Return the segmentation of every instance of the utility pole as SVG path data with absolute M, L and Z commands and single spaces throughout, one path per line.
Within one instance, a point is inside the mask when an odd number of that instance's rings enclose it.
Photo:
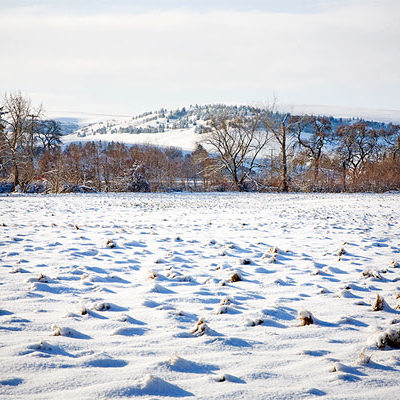
M 270 165 L 271 181 L 272 182 L 274 175 L 274 170 L 273 172 L 274 164 L 274 150 L 275 149 L 271 148 L 271 152 Z
M 29 148 L 29 150 L 28 148 L 30 161 L 33 165 L 34 155 L 34 139 L 35 141 L 34 134 L 34 129 L 35 119 L 38 118 L 38 115 L 30 114 L 27 116 L 32 119 L 31 120 L 29 134 L 29 145 L 28 143 Z

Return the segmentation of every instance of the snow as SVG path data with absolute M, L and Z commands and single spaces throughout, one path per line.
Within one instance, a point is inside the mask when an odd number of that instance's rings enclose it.
M 200 135 L 194 132 L 194 128 L 189 128 L 185 129 L 181 129 L 159 133 L 142 133 L 138 134 L 118 133 L 113 134 L 109 133 L 83 136 L 85 137 L 78 136 L 78 133 L 67 135 L 63 137 L 63 144 L 66 145 L 73 143 L 81 142 L 82 143 L 94 141 L 101 141 L 104 143 L 117 142 L 124 143 L 128 145 L 150 145 L 160 147 L 177 147 L 185 151 L 191 152 L 195 150 L 197 146 L 204 138 Z
M 198 125 L 204 125 L 206 121 L 200 120 L 195 120 L 194 116 L 189 117 L 177 118 L 170 120 L 165 116 L 163 111 L 145 114 L 131 118 L 120 118 L 109 120 L 99 121 L 87 124 L 71 134 L 63 136 L 63 144 L 67 145 L 72 143 L 98 141 L 102 141 L 102 143 L 118 142 L 130 145 L 150 145 L 163 148 L 170 147 L 178 147 L 184 151 L 191 152 L 195 150 L 198 143 L 204 139 L 201 134 L 195 132 Z M 134 133 L 136 129 L 141 133 Z M 180 128 L 181 124 L 185 126 Z
M 145 113 L 134 117 L 124 117 L 100 120 L 98 115 L 97 120 L 80 120 L 80 128 L 72 133 L 62 137 L 64 146 L 74 143 L 81 143 L 101 141 L 103 143 L 119 142 L 128 145 L 149 145 L 161 148 L 175 147 L 187 152 L 193 152 L 199 143 L 209 152 L 215 152 L 214 148 L 205 142 L 207 134 L 198 133 L 208 125 L 210 115 L 217 115 L 228 107 L 232 113 L 237 112 L 237 107 L 250 107 L 245 105 L 238 106 L 208 105 L 204 106 L 190 106 L 186 108 L 168 111 L 164 109 Z M 400 112 L 395 110 L 358 109 L 354 108 L 307 105 L 283 105 L 278 109 L 282 112 L 289 112 L 295 114 L 313 113 L 311 114 L 334 116 L 338 118 L 361 118 L 388 123 L 400 122 Z M 270 156 L 272 150 L 277 152 L 279 145 L 272 139 L 268 147 L 259 156 L 264 157 Z
M 113 398 L 280 399 L 398 399 L 400 362 L 400 308 L 400 194 L 204 194 L 115 194 L 13 195 L 0 197 L 0 227 L 2 234 L 0 245 L 0 399 L 109 399 Z M 373 308 L 378 296 L 383 300 L 382 307 Z

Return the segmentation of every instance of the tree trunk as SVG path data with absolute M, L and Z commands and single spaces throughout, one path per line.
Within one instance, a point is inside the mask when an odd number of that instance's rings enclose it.
M 318 159 L 314 159 L 314 185 L 316 185 L 318 184 L 319 174 L 319 161 Z
M 14 163 L 14 189 L 15 191 L 20 182 L 19 181 L 19 171 L 18 166 L 15 160 Z
M 346 192 L 347 189 L 346 184 L 346 165 L 343 161 L 342 168 L 342 184 L 343 192 Z

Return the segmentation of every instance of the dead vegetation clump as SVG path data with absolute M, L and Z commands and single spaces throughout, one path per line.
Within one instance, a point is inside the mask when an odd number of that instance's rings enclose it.
M 271 247 L 268 251 L 268 252 L 270 255 L 274 255 L 274 256 L 278 255 L 279 251 L 280 250 L 276 247 Z
M 219 304 L 222 305 L 230 305 L 232 303 L 232 299 L 229 297 L 225 297 L 222 299 L 221 300 Z
M 334 254 L 337 256 L 338 256 L 338 261 L 341 261 L 342 260 L 342 256 L 346 254 L 346 250 L 342 247 L 341 248 L 337 250 Z
M 242 278 L 238 271 L 236 271 L 231 275 L 230 279 L 230 283 L 231 281 L 232 283 L 242 281 Z
M 279 251 L 280 250 L 276 247 L 271 247 L 262 257 L 262 259 L 268 259 L 266 260 L 270 263 L 272 263 L 276 262 Z
M 111 305 L 108 303 L 104 303 L 100 302 L 102 303 L 96 303 L 93 305 L 93 309 L 97 311 L 107 311 L 111 309 Z
M 364 365 L 369 363 L 371 359 L 371 356 L 366 354 L 365 351 L 366 350 L 362 350 L 359 355 L 357 362 L 360 365 Z
M 40 282 L 44 283 L 48 283 L 49 281 L 48 277 L 47 277 L 42 273 L 41 272 L 37 278 L 37 281 Z
M 80 312 L 81 315 L 83 316 L 88 314 L 88 308 L 87 310 L 86 306 L 82 305 Z
M 157 278 L 158 276 L 158 274 L 154 271 L 150 271 L 148 277 L 150 278 L 148 279 L 153 279 L 153 280 Z M 168 277 L 168 274 L 167 275 Z
M 205 322 L 205 318 L 203 317 L 201 317 L 197 322 L 195 327 L 191 332 L 192 334 L 197 336 L 201 336 L 205 334 L 208 328 L 208 326 Z
M 365 270 L 362 272 L 362 276 L 365 278 L 375 278 L 381 280 L 382 280 L 382 277 L 378 271 L 369 269 L 370 270 Z
M 260 325 L 264 323 L 264 320 L 260 318 L 257 318 L 253 319 L 247 319 L 245 323 L 246 326 L 248 326 L 252 327 Z
M 252 260 L 248 258 L 244 258 L 240 260 L 240 264 L 243 265 L 248 265 L 252 264 Z
M 35 343 L 31 345 L 28 346 L 28 349 L 43 351 L 52 351 L 53 349 L 51 345 L 46 341 L 45 340 L 41 340 L 39 343 Z
M 113 240 L 109 239 L 106 242 L 106 247 L 111 248 L 115 248 L 116 246 L 115 242 Z
M 216 313 L 217 315 L 224 314 L 228 313 L 229 309 L 229 307 L 225 305 L 223 306 L 221 306 L 217 308 Z
M 400 294 L 398 291 L 394 296 L 395 298 L 398 302 L 395 308 L 396 310 L 400 310 L 400 304 L 399 300 L 400 298 Z
M 305 326 L 309 325 L 314 324 L 314 319 L 312 313 L 308 311 L 304 310 L 298 312 L 298 316 L 297 316 L 300 321 L 300 326 Z
M 53 332 L 52 333 L 53 336 L 72 336 L 73 332 L 68 328 L 66 328 L 60 327 L 56 325 L 52 325 L 51 328 Z
M 346 366 L 343 364 L 339 362 L 335 362 L 330 369 L 330 372 L 344 372 L 346 370 Z
M 55 325 L 54 324 L 51 328 L 53 331 L 52 335 L 55 336 L 60 336 L 62 335 L 61 328 Z
M 385 305 L 385 301 L 383 297 L 378 294 L 377 295 L 371 306 L 373 311 L 379 311 L 383 310 Z
M 400 326 L 396 326 L 396 327 L 389 328 L 385 331 L 378 335 L 375 342 L 376 346 L 380 349 L 384 349 L 385 347 L 400 348 Z

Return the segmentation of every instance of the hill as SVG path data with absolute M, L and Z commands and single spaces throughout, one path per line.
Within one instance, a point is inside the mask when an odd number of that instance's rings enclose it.
M 178 147 L 186 151 L 193 151 L 198 143 L 202 141 L 202 134 L 211 116 L 224 111 L 230 115 L 245 115 L 256 109 L 254 106 L 214 104 L 216 105 L 192 105 L 172 110 L 162 109 L 155 111 L 146 112 L 131 118 L 117 118 L 89 123 L 63 138 L 64 144 L 93 141 L 112 142 L 120 142 L 128 144 L 155 145 L 161 147 Z M 344 123 L 350 123 L 368 118 L 370 114 L 375 121 L 369 120 L 369 124 L 375 127 L 385 126 L 388 122 L 395 121 L 398 116 L 394 113 L 379 114 L 379 111 L 371 112 L 359 110 L 354 110 L 347 112 L 325 107 L 320 108 L 323 112 L 318 113 L 318 108 L 315 106 L 299 108 L 286 109 L 293 113 L 308 113 L 329 115 L 333 126 L 338 126 Z M 346 118 L 339 117 L 345 115 Z

